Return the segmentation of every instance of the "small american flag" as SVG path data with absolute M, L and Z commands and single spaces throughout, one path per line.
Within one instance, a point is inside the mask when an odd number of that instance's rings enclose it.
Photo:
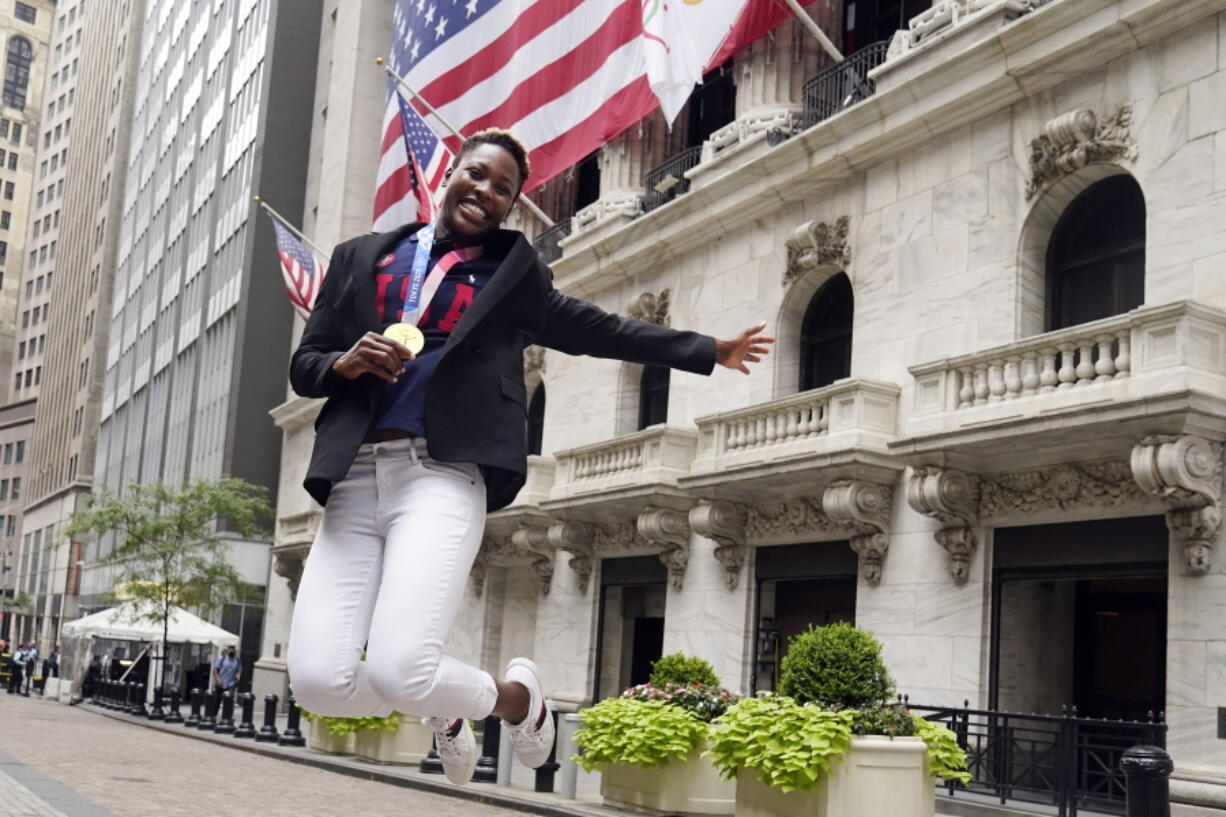
M 389 119 L 385 123 L 375 207 L 374 230 L 382 232 L 411 221 L 433 221 L 437 211 L 434 198 L 453 156 L 413 107 L 398 91 L 394 91 L 388 107 Z
M 326 272 L 326 263 L 317 257 L 275 217 L 269 214 L 273 221 L 284 283 L 287 294 L 296 311 L 305 319 L 309 317 Z

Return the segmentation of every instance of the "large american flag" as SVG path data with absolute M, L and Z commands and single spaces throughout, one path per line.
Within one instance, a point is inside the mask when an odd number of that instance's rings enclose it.
M 326 273 L 326 263 L 317 257 L 274 216 L 270 213 L 274 227 L 285 288 L 291 302 L 297 312 L 304 320 L 308 318 Z

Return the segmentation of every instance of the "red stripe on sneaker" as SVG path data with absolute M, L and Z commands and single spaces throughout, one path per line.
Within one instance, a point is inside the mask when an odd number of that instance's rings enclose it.
M 550 716 L 546 705 L 543 701 L 542 704 L 540 714 L 535 725 L 535 730 L 539 731 L 542 727 L 545 721 Z

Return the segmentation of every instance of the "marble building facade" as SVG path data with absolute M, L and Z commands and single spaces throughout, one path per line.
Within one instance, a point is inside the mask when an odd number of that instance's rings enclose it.
M 769 689 L 781 642 L 799 623 L 850 618 L 879 637 L 900 690 L 927 704 L 1048 710 L 1084 699 L 1112 718 L 1145 700 L 1165 711 L 1177 814 L 1206 814 L 1226 799 L 1226 742 L 1217 735 L 1218 707 L 1226 705 L 1226 556 L 1221 545 L 1222 444 L 1226 439 L 1226 66 L 1226 3 L 1221 0 L 942 0 L 893 37 L 870 98 L 805 128 L 801 85 L 807 68 L 778 35 L 736 57 L 736 120 L 711 135 L 686 177 L 689 191 L 650 211 L 643 207 L 641 130 L 632 130 L 601 152 L 601 199 L 578 214 L 553 266 L 557 288 L 616 312 L 723 336 L 766 320 L 778 338 L 776 351 L 748 378 L 722 369 L 709 378 L 675 372 L 668 378 L 666 420 L 640 429 L 645 373 L 637 366 L 531 349 L 524 360 L 527 394 L 545 389 L 541 451 L 516 502 L 491 516 L 450 652 L 497 672 L 514 654 L 533 654 L 560 709 L 573 709 L 618 690 L 647 651 L 685 651 L 711 660 L 729 688 Z M 269 644 L 285 645 L 293 589 L 320 513 L 299 490 L 318 402 L 291 397 L 272 414 L 285 435 L 274 569 L 289 580 L 270 597 L 261 681 L 271 689 L 285 682 Z M 814 305 L 843 285 L 851 300 L 847 376 L 804 390 L 815 337 Z M 1104 259 L 1077 257 L 1078 241 L 1096 230 L 1120 234 L 1118 264 L 1139 264 L 1141 289 L 1122 283 L 1110 294 L 1063 284 Z M 1152 684 L 1107 690 L 1103 676 L 1130 666 L 1153 669 Z M 1140 195 L 1139 223 L 1109 209 Z M 1122 651 L 1120 622 L 1133 641 Z

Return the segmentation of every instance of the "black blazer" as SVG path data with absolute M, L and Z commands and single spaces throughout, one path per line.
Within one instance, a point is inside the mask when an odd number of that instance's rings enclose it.
M 715 364 L 715 339 L 692 332 L 681 332 L 604 312 L 595 305 L 559 294 L 552 285 L 552 274 L 520 232 L 500 230 L 491 237 L 486 249 L 505 258 L 457 324 L 448 339 L 427 388 L 425 409 L 428 455 L 442 462 L 471 462 L 483 467 L 489 511 L 510 503 L 525 482 L 527 446 L 523 349 L 533 343 L 571 354 L 585 354 L 710 374 Z M 332 372 L 332 364 L 367 331 L 382 331 L 375 303 L 375 261 L 422 225 L 414 222 L 391 232 L 354 238 L 336 247 L 315 306 L 290 364 L 290 383 L 299 396 L 328 398 L 315 423 L 316 437 L 304 486 L 317 503 L 325 504 L 333 485 L 345 476 L 375 417 L 378 379 L 368 373 L 350 381 Z

